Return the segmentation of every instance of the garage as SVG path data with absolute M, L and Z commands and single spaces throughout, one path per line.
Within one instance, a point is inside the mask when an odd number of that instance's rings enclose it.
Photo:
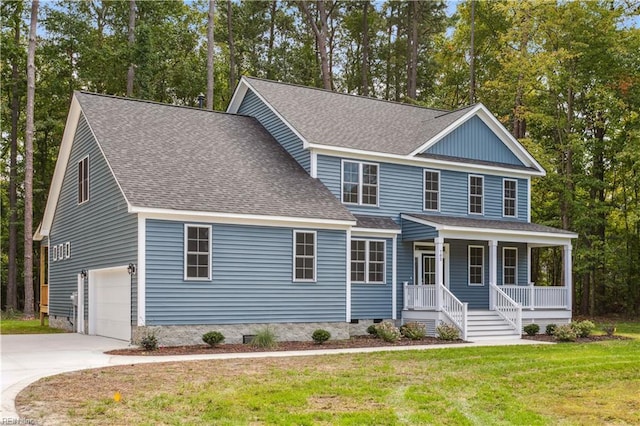
M 102 336 L 129 341 L 131 337 L 131 281 L 126 267 L 90 271 L 89 278 L 89 333 Z

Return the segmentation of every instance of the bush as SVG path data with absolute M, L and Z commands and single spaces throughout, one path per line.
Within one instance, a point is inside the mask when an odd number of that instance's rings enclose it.
M 276 336 L 274 331 L 271 327 L 267 326 L 259 330 L 253 338 L 250 345 L 257 347 L 262 348 L 275 348 L 277 345 L 276 340 Z
M 426 331 L 424 325 L 417 322 L 409 322 L 400 327 L 400 331 L 402 335 L 412 340 L 420 340 L 426 336 Z
M 399 330 L 392 322 L 384 321 L 376 326 L 376 332 L 377 336 L 381 338 L 387 342 L 394 342 L 398 341 L 401 335 Z
M 206 332 L 202 337 L 202 340 L 206 343 L 213 347 L 217 345 L 218 344 L 223 342 L 225 338 L 223 334 L 217 331 Z
M 565 324 L 556 327 L 553 333 L 556 340 L 562 342 L 575 342 L 577 339 L 577 334 L 574 328 L 569 324 Z
M 460 335 L 460 332 L 458 328 L 452 325 L 446 323 L 442 323 L 437 326 L 436 330 L 437 338 L 441 340 L 445 340 L 450 341 L 459 339 Z
M 531 324 L 529 324 L 524 327 L 524 330 L 527 335 L 532 336 L 536 335 L 539 332 L 540 328 L 537 324 L 533 323 Z
M 154 333 L 148 333 L 144 335 L 140 341 L 140 346 L 145 350 L 149 351 L 153 351 L 157 349 L 158 347 L 158 342 L 157 338 Z
M 590 336 L 592 332 L 595 328 L 595 324 L 588 320 L 584 320 L 579 322 L 571 322 L 571 326 L 575 331 L 578 337 L 586 338 Z
M 322 344 L 323 343 L 331 338 L 331 333 L 326 330 L 322 329 L 318 329 L 314 331 L 312 335 L 312 339 L 318 344 Z
M 553 336 L 554 334 L 554 332 L 557 327 L 557 325 L 553 323 L 552 324 L 548 324 L 546 327 L 546 335 Z
M 602 330 L 606 333 L 606 335 L 610 337 L 614 335 L 616 332 L 616 325 L 613 323 L 609 323 L 611 324 L 605 324 L 602 326 Z
M 378 337 L 377 330 L 377 325 L 375 324 L 370 324 L 372 325 L 368 326 L 367 331 L 368 334 L 374 336 L 374 337 Z

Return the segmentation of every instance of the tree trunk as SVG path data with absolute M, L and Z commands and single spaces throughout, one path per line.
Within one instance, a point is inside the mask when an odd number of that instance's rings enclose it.
M 233 34 L 232 17 L 232 4 L 231 0 L 227 0 L 227 19 L 228 35 L 229 57 L 230 68 L 229 73 L 229 87 L 231 94 L 234 91 L 236 83 L 236 75 L 235 52 L 235 47 Z
M 135 41 L 135 33 L 136 11 L 136 5 L 135 0 L 129 0 L 129 16 L 128 39 L 128 44 L 130 55 L 131 55 L 134 47 Z M 132 55 L 131 60 L 128 71 L 127 76 L 127 84 L 126 93 L 127 97 L 133 96 L 134 84 L 134 75 L 135 73 L 133 60 Z
M 475 91 L 476 87 L 475 70 L 475 0 L 471 0 L 471 19 L 470 36 L 470 82 L 469 101 L 470 106 L 475 103 Z
M 275 78 L 275 71 L 273 65 L 273 52 L 275 33 L 275 20 L 277 9 L 277 1 L 273 0 L 271 5 L 270 18 L 270 24 L 268 46 L 268 53 L 267 51 L 268 63 L 267 78 L 271 80 Z
M 306 2 L 302 1 L 298 3 L 305 14 L 315 36 L 321 63 L 321 76 L 324 89 L 328 90 L 332 89 L 331 77 L 327 49 L 327 30 L 328 26 L 327 21 L 327 14 L 325 8 L 324 0 L 320 0 L 316 2 L 320 21 L 320 26 L 319 28 L 313 16 L 309 10 Z
M 409 11 L 410 32 L 408 35 L 408 46 L 409 50 L 408 52 L 407 75 L 407 98 L 416 99 L 417 95 L 417 67 L 418 45 L 418 23 L 419 1 L 411 1 Z
M 213 110 L 214 82 L 214 22 L 215 0 L 209 0 L 207 34 L 207 82 L 206 105 L 206 109 Z
M 18 59 L 18 55 L 12 55 L 12 79 L 11 124 L 10 147 L 10 166 L 9 189 L 9 235 L 8 268 L 6 302 L 3 308 L 7 309 L 18 310 L 17 291 L 17 258 L 18 236 L 17 177 L 18 130 L 20 109 L 19 86 L 20 73 Z M 14 38 L 15 46 L 20 46 L 20 32 L 22 20 L 20 18 L 22 8 L 21 3 L 17 3 L 17 18 L 14 22 Z
M 393 24 L 392 26 L 393 18 L 394 5 L 393 2 L 390 6 L 390 10 L 388 19 L 387 40 L 387 47 L 388 49 L 387 54 L 386 73 L 385 96 L 385 100 L 390 100 L 390 91 L 392 75 L 391 71 L 392 55 L 392 46 Z
M 34 318 L 33 254 L 33 158 L 34 120 L 35 74 L 35 60 L 37 19 L 39 4 L 39 0 L 33 0 L 31 14 L 27 62 L 27 97 L 26 120 L 25 148 L 24 211 L 25 216 L 24 227 L 24 283 L 25 299 L 24 314 L 25 318 Z
M 363 3 L 362 31 L 363 35 L 362 42 L 362 54 L 361 77 L 361 92 L 363 96 L 369 96 L 369 84 L 368 80 L 369 74 L 369 38 L 368 34 L 369 30 L 368 25 L 368 14 L 369 2 L 368 0 Z

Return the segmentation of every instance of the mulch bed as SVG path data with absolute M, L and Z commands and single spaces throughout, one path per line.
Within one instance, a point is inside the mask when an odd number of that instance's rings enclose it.
M 214 347 L 207 345 L 179 346 L 168 346 L 160 347 L 154 351 L 146 351 L 141 348 L 133 348 L 113 350 L 105 353 L 111 355 L 150 356 L 182 355 L 203 354 L 236 353 L 267 352 L 274 351 L 294 351 L 328 349 L 379 347 L 410 346 L 439 344 L 466 343 L 462 340 L 446 341 L 431 337 L 426 337 L 419 340 L 412 340 L 403 338 L 396 342 L 392 343 L 370 336 L 356 336 L 346 340 L 331 340 L 319 345 L 312 341 L 289 341 L 277 342 L 277 347 L 268 349 L 253 346 L 249 344 L 221 344 Z
M 631 338 L 624 336 L 615 335 L 611 336 L 605 335 L 595 335 L 584 338 L 578 337 L 575 343 L 586 343 L 603 341 L 616 340 L 630 340 Z M 554 337 L 549 335 L 543 334 L 539 334 L 531 336 L 525 334 L 522 335 L 522 339 L 538 341 L 551 342 L 557 342 Z M 562 341 L 557 343 L 563 343 Z

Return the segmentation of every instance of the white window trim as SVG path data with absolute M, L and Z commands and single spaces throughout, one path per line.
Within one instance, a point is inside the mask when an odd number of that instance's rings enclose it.
M 65 245 L 64 255 L 65 259 L 67 259 L 71 257 L 71 247 L 70 242 L 66 242 Z
M 379 163 L 367 162 L 341 159 L 341 166 L 340 193 L 340 199 L 343 204 L 350 205 L 355 205 L 369 207 L 379 207 L 380 199 L 380 167 Z M 349 202 L 344 201 L 344 163 L 349 163 L 358 164 L 358 199 L 357 203 Z M 377 182 L 376 187 L 377 189 L 376 204 L 365 204 L 362 202 L 363 196 L 363 165 L 369 165 L 376 166 L 377 170 Z
M 439 212 L 441 208 L 441 174 L 439 170 L 425 169 L 423 171 L 423 210 L 426 211 Z M 426 172 L 432 173 L 436 173 L 438 176 L 437 203 L 437 209 L 426 209 Z
M 309 230 L 293 230 L 292 251 L 293 255 L 292 270 L 292 282 L 302 282 L 313 283 L 317 282 L 317 260 L 318 256 L 317 247 L 317 231 Z M 296 257 L 297 259 L 296 247 L 297 233 L 309 233 L 314 235 L 314 245 L 313 268 L 313 279 L 300 279 L 296 278 Z
M 518 285 L 518 247 L 503 247 L 502 260 L 502 285 Z M 511 250 L 515 251 L 515 255 L 514 278 L 514 284 L 507 284 L 505 280 L 505 273 L 506 269 L 505 260 L 506 257 L 505 254 L 507 250 Z
M 184 223 L 184 232 L 183 239 L 184 237 L 183 254 L 183 275 L 184 281 L 212 281 L 212 245 L 213 239 L 212 230 L 212 226 L 204 224 Z M 188 246 L 188 229 L 192 227 L 203 228 L 208 228 L 209 232 L 209 245 L 208 250 L 209 260 L 208 277 L 188 277 L 187 274 L 188 262 L 187 264 Z
M 86 189 L 87 197 L 81 201 L 79 201 L 79 196 L 77 197 L 78 205 L 82 205 L 88 202 L 90 198 L 90 190 L 89 192 L 90 184 L 90 165 L 89 155 L 88 155 L 79 160 L 78 163 L 78 172 L 79 170 L 80 164 L 82 164 L 86 159 L 86 166 L 87 176 Z M 77 195 L 81 194 L 80 193 L 80 183 L 78 180 L 77 185 Z
M 478 245 L 468 245 L 468 256 L 467 260 L 468 268 L 468 286 L 485 286 L 484 272 L 485 274 L 485 247 Z M 481 278 L 481 283 L 479 284 L 475 283 L 471 283 L 471 248 L 478 248 L 482 250 Z
M 483 175 L 471 174 L 468 177 L 468 214 L 473 215 L 483 216 L 485 211 L 485 179 Z M 472 178 L 478 178 L 482 179 L 482 185 L 481 208 L 481 212 L 479 213 L 471 211 L 471 204 L 472 206 L 471 199 L 472 196 L 471 191 L 471 182 Z
M 64 246 L 62 243 L 58 245 L 58 260 L 62 261 L 64 258 Z
M 365 269 L 364 273 L 365 279 L 364 281 L 356 281 L 352 279 L 351 282 L 355 284 L 367 284 L 382 285 L 386 284 L 386 277 L 387 269 L 386 265 L 387 261 L 387 255 L 386 240 L 377 239 L 352 238 L 350 242 L 357 241 L 365 241 Z M 384 256 L 383 267 L 383 281 L 370 281 L 369 278 L 370 250 L 369 242 L 381 242 L 383 245 L 383 252 Z M 351 254 L 351 245 L 350 248 L 350 263 L 353 262 Z
M 55 262 L 58 260 L 58 247 L 57 245 L 53 245 L 52 248 L 52 261 Z
M 503 198 L 502 207 L 502 213 L 503 217 L 516 218 L 518 217 L 518 181 L 515 179 L 503 178 L 502 195 L 502 200 Z M 515 187 L 514 210 L 514 215 L 505 215 L 505 203 L 507 199 L 505 197 L 505 189 L 507 180 L 515 183 Z

